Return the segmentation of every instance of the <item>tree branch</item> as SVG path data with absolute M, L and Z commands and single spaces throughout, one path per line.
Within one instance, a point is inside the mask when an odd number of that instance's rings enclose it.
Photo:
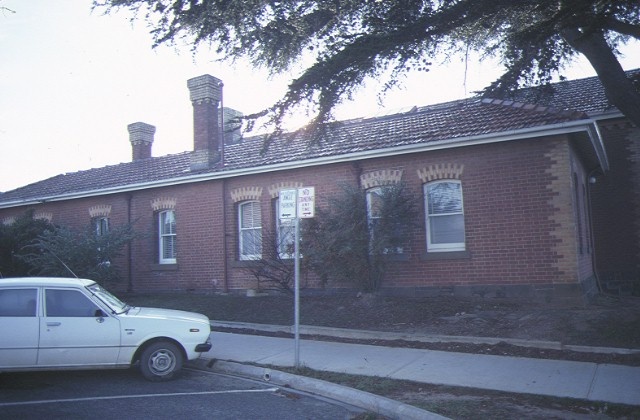
M 631 24 L 612 18 L 605 19 L 605 24 L 606 28 L 619 33 L 631 36 L 637 39 L 640 39 L 640 26 Z
M 596 32 L 582 33 L 578 28 L 570 28 L 562 31 L 563 38 L 574 48 L 586 57 L 596 72 L 603 86 L 608 99 L 614 105 L 636 125 L 640 127 L 640 94 L 630 79 L 626 76 L 625 72 L 608 44 L 602 32 Z

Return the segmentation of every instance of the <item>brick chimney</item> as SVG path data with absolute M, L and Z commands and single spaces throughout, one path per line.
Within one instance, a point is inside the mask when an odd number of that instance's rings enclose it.
M 206 169 L 211 167 L 220 160 L 220 146 L 219 107 L 222 97 L 222 81 L 210 75 L 204 75 L 187 80 L 187 84 L 190 92 L 190 98 L 193 106 L 194 136 L 194 152 L 191 158 L 191 170 L 195 170 Z
M 155 126 L 141 122 L 135 122 L 127 126 L 129 134 L 129 139 L 132 146 L 132 160 L 135 161 L 150 158 L 152 145 L 156 128 Z
M 227 107 L 223 107 L 223 113 L 222 111 L 224 139 L 225 144 L 232 144 L 240 142 L 242 139 L 242 132 L 241 134 L 242 123 L 240 119 L 243 115 L 243 113 L 234 109 Z

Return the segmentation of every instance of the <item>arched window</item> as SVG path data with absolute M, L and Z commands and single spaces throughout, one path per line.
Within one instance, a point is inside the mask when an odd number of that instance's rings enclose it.
M 427 252 L 450 251 L 460 251 L 465 250 L 465 227 L 463 207 L 463 199 L 461 182 L 457 180 L 441 180 L 425 184 L 424 189 L 427 238 Z
M 261 213 L 260 202 L 256 201 L 250 201 L 239 204 L 238 209 L 239 233 L 239 254 L 240 260 L 253 260 L 262 258 L 262 234 Z

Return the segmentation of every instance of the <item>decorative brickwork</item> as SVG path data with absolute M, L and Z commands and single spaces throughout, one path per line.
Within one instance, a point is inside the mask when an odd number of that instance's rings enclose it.
M 231 196 L 233 202 L 237 202 L 251 200 L 259 200 L 262 194 L 263 187 L 246 187 L 238 188 L 231 190 Z
M 128 129 L 130 142 L 132 146 L 132 158 L 134 161 L 143 159 L 147 159 L 151 157 L 151 149 L 154 138 L 156 127 L 152 125 L 141 122 L 137 122 L 128 125 L 127 128 Z
M 111 205 L 97 205 L 89 208 L 89 213 L 91 218 L 102 217 L 109 217 L 112 207 Z
M 141 122 L 137 122 L 128 125 L 127 128 L 130 135 L 130 142 L 132 145 L 149 144 L 153 143 L 154 139 L 154 135 L 156 130 L 155 126 Z
M 36 220 L 47 220 L 48 222 L 52 222 L 53 218 L 53 213 L 49 212 L 37 212 L 33 215 L 33 219 Z
M 203 75 L 188 80 L 187 85 L 190 92 L 190 98 L 193 103 L 199 103 L 197 104 L 216 102 L 220 101 L 222 96 L 222 81 L 210 75 Z
M 222 96 L 222 82 L 218 79 L 209 75 L 204 75 L 188 80 L 187 84 L 190 92 L 190 97 L 193 106 L 194 126 L 194 151 L 191 155 L 190 169 L 194 171 L 209 169 L 220 161 L 220 154 L 221 136 L 219 124 L 220 115 L 218 109 Z
M 441 179 L 461 179 L 465 165 L 448 163 L 446 164 L 441 164 L 431 165 L 425 168 L 419 169 L 417 172 L 419 177 L 423 183 Z
M 400 182 L 404 171 L 399 169 L 386 169 L 384 170 L 380 170 L 363 174 L 360 178 L 360 181 L 362 188 L 367 189 L 375 187 L 386 186 L 396 184 Z
M 176 206 L 177 201 L 175 198 L 165 197 L 160 197 L 151 201 L 151 206 L 154 211 L 169 210 L 174 210 Z
M 573 208 L 572 181 L 570 147 L 567 142 L 556 142 L 550 151 L 544 155 L 550 160 L 550 166 L 544 171 L 551 176 L 551 181 L 547 188 L 553 192 L 548 204 L 555 210 L 551 213 L 550 219 L 553 229 L 550 233 L 554 240 L 553 251 L 557 258 L 553 265 L 562 275 L 557 279 L 562 279 L 567 282 L 576 282 L 575 268 L 577 263 L 576 234 L 575 212 Z
M 272 184 L 272 185 L 268 187 L 269 194 L 272 199 L 278 198 L 280 190 L 293 189 L 298 189 L 303 187 L 303 183 L 299 182 L 289 181 L 284 181 L 276 184 Z

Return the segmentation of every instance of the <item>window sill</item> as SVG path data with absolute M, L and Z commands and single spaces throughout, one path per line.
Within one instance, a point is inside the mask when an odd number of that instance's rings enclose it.
M 151 266 L 152 271 L 177 271 L 178 269 L 178 265 L 177 263 L 167 264 L 160 264 L 156 263 Z
M 452 260 L 471 259 L 471 252 L 467 250 L 463 251 L 450 251 L 432 252 L 428 252 L 422 255 L 421 259 L 424 261 Z

